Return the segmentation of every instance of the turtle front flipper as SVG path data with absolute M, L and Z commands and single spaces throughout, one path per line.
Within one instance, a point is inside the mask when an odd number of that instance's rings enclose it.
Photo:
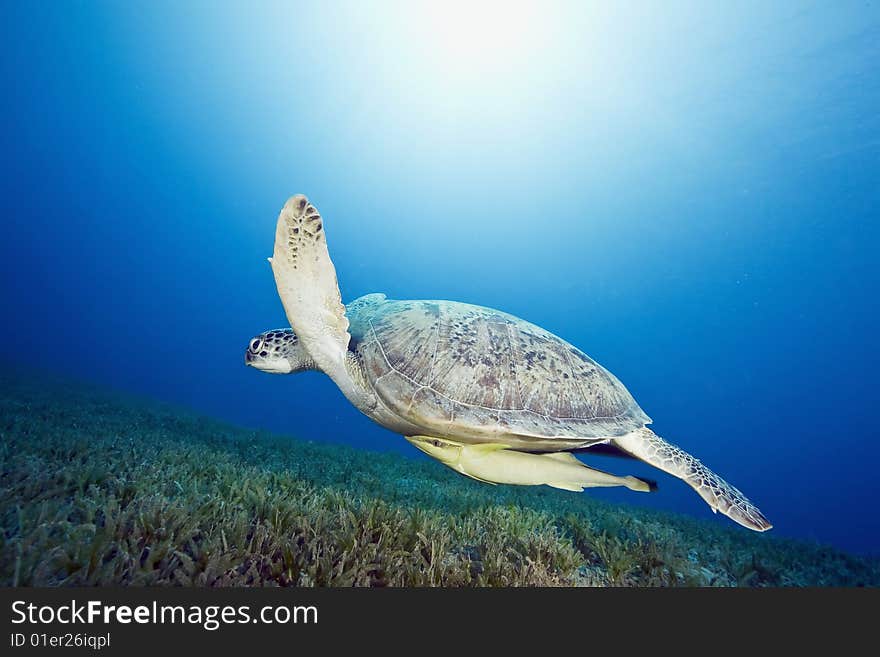
M 341 298 L 335 269 L 328 252 L 323 221 L 317 210 L 304 195 L 295 195 L 287 201 L 278 218 L 273 255 L 270 259 L 279 295 L 289 322 L 300 342 L 318 368 L 331 377 L 349 399 L 358 406 L 366 392 L 354 383 L 347 367 L 348 347 L 351 337 L 348 331 L 349 324 Z
M 676 446 L 665 441 L 648 428 L 644 428 L 614 438 L 613 442 L 620 448 L 653 466 L 681 479 L 690 485 L 707 503 L 714 512 L 720 512 L 747 528 L 762 532 L 771 529 L 772 525 L 756 506 L 740 491 L 728 483 L 693 456 Z

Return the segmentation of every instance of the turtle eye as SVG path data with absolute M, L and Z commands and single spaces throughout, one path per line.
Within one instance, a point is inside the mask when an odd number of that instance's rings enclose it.
M 442 445 L 441 441 L 437 440 L 433 440 L 432 443 L 435 447 L 442 447 Z
M 249 347 L 253 353 L 258 353 L 262 345 L 263 339 L 255 338 L 251 340 Z

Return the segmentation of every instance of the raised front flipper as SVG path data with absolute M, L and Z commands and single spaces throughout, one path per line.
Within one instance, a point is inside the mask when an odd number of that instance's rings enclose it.
M 321 216 L 302 194 L 290 198 L 281 210 L 277 224 L 273 256 L 270 260 L 280 298 L 290 324 L 300 341 L 322 370 L 329 374 L 342 365 L 350 337 L 348 330 L 349 325 L 341 299 L 335 269 L 328 252 Z
M 290 197 L 281 211 L 277 223 L 273 257 L 270 259 L 279 295 L 289 322 L 300 343 L 319 369 L 330 376 L 350 401 L 363 410 L 373 405 L 372 394 L 354 382 L 350 372 L 348 320 L 342 303 L 335 270 L 328 251 L 323 221 L 316 208 L 302 195 Z

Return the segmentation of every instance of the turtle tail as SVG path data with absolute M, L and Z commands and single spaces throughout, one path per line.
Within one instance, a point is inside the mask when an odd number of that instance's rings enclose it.
M 771 529 L 772 525 L 756 506 L 742 493 L 704 465 L 695 457 L 676 446 L 665 441 L 648 428 L 644 428 L 613 439 L 616 445 L 633 456 L 685 481 L 702 497 L 714 512 L 720 512 L 747 528 L 761 532 Z

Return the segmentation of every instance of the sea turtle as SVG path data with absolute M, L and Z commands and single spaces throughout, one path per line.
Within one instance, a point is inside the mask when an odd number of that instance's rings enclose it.
M 620 381 L 579 349 L 536 325 L 500 311 L 459 302 L 431 300 L 392 300 L 381 294 L 369 294 L 344 306 L 327 246 L 323 219 L 306 197 L 298 194 L 287 201 L 278 219 L 271 265 L 279 294 L 291 327 L 264 332 L 250 341 L 245 357 L 246 364 L 267 372 L 289 373 L 313 369 L 327 373 L 353 405 L 379 424 L 406 437 L 414 446 L 463 474 L 485 482 L 530 485 L 544 484 L 575 491 L 592 486 L 620 486 L 646 491 L 653 488 L 649 482 L 631 477 L 619 477 L 587 467 L 569 452 L 591 448 L 612 448 L 648 463 L 687 482 L 711 507 L 751 530 L 766 531 L 772 525 L 744 495 L 689 454 L 659 437 L 645 425 L 652 423 Z

